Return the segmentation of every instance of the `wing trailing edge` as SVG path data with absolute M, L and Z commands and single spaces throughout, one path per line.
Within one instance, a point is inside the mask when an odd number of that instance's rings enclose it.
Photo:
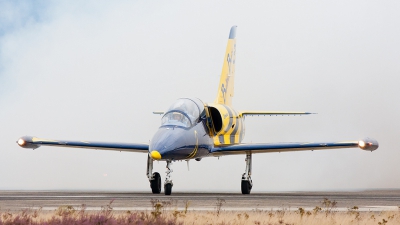
M 36 137 L 26 136 L 20 138 L 17 142 L 20 147 L 24 148 L 28 148 L 35 149 L 41 146 L 69 147 L 70 148 L 82 148 L 100 150 L 112 150 L 116 151 L 137 152 L 148 153 L 149 144 L 133 143 L 127 143 L 105 142 L 100 142 L 78 141 L 55 140 L 45 139 L 41 139 Z

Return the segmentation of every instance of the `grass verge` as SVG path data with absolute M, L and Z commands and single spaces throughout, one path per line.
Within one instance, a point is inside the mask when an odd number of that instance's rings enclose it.
M 302 208 L 295 210 L 289 210 L 284 208 L 279 210 L 270 210 L 264 211 L 260 210 L 246 211 L 241 212 L 235 211 L 227 211 L 222 209 L 225 200 L 217 199 L 215 211 L 201 211 L 189 210 L 190 201 L 186 201 L 184 210 L 180 211 L 173 207 L 173 202 L 169 201 L 163 201 L 151 199 L 152 210 L 148 211 L 127 212 L 115 211 L 112 207 L 113 200 L 99 211 L 87 211 L 85 205 L 75 208 L 71 206 L 61 206 L 56 210 L 47 212 L 40 209 L 36 210 L 28 209 L 15 213 L 7 211 L 0 213 L 0 225 L 9 225 L 13 224 L 28 225 L 50 225 L 79 224 L 88 225 L 95 224 L 99 225 L 136 224 L 146 225 L 149 224 L 172 225 L 179 224 L 209 224 L 232 225 L 259 225 L 263 224 L 268 225 L 316 225 L 363 224 L 367 225 L 372 224 L 379 225 L 400 224 L 400 211 L 364 212 L 360 212 L 357 206 L 350 208 L 346 211 L 336 211 L 337 202 L 326 199 L 322 201 L 320 206 L 316 206 L 313 210 L 308 211 Z

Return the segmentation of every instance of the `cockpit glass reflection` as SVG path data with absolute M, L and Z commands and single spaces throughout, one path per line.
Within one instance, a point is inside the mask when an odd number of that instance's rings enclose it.
M 193 125 L 198 121 L 200 116 L 204 110 L 204 106 L 202 102 L 196 99 L 183 98 L 179 99 L 169 107 L 162 119 L 161 126 L 169 125 L 185 127 L 189 127 Z
M 190 121 L 189 121 L 188 117 L 187 117 L 181 113 L 174 111 L 176 112 L 171 112 L 167 113 L 163 116 L 161 124 L 162 126 L 167 125 L 177 126 L 186 127 L 190 127 L 191 125 Z

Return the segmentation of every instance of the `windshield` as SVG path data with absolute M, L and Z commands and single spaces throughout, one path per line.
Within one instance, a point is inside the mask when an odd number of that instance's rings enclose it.
M 179 99 L 169 107 L 167 111 L 163 117 L 161 125 L 172 125 L 185 127 L 189 127 L 195 124 L 204 110 L 204 106 L 202 102 L 197 99 L 182 98 Z
M 165 114 L 162 119 L 162 125 L 170 125 L 186 127 L 190 127 L 191 125 L 191 124 L 188 118 L 184 114 L 174 111 L 176 112 L 170 112 Z

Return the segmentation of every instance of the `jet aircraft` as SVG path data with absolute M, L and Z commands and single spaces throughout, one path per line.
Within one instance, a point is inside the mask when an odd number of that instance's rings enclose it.
M 154 135 L 149 144 L 141 143 L 123 143 L 53 140 L 27 136 L 23 136 L 17 141 L 18 145 L 24 148 L 36 149 L 41 146 L 52 146 L 61 147 L 84 148 L 99 150 L 111 150 L 143 153 L 148 154 L 147 163 L 147 176 L 149 180 L 152 193 L 157 194 L 161 193 L 162 188 L 161 175 L 157 172 L 153 172 L 153 161 L 166 161 L 166 177 L 164 183 L 164 195 L 171 195 L 173 184 L 171 177 L 171 162 L 194 159 L 199 161 L 204 157 L 215 157 L 240 154 L 245 156 L 245 171 L 241 177 L 241 194 L 250 194 L 253 184 L 251 177 L 252 171 L 252 155 L 258 153 L 287 152 L 292 151 L 321 150 L 358 147 L 363 150 L 372 151 L 378 149 L 378 142 L 370 138 L 357 141 L 311 143 L 242 143 L 245 133 L 244 118 L 248 116 L 261 115 L 306 115 L 312 113 L 306 112 L 260 111 L 237 111 L 232 108 L 232 99 L 234 95 L 234 85 L 236 54 L 236 33 L 237 27 L 233 26 L 230 31 L 217 93 L 216 100 L 211 103 L 206 103 L 197 98 L 181 98 L 177 100 L 164 112 L 153 112 L 162 115 L 161 125 Z

